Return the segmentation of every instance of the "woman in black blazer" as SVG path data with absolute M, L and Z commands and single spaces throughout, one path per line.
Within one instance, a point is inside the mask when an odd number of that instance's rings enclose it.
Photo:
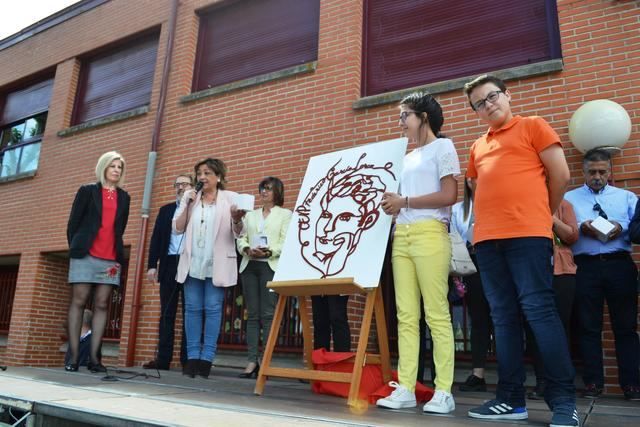
M 128 193 L 120 188 L 124 180 L 125 162 L 119 153 L 113 151 L 101 155 L 96 167 L 96 177 L 98 182 L 81 186 L 77 193 L 71 210 L 67 228 L 70 260 L 69 275 L 69 282 L 72 286 L 72 296 L 68 314 L 68 331 L 71 356 L 70 361 L 65 366 L 66 371 L 74 372 L 78 370 L 78 353 L 83 311 L 92 290 L 94 290 L 94 301 L 90 350 L 90 359 L 87 367 L 92 372 L 106 372 L 106 368 L 101 364 L 99 349 L 106 325 L 108 303 L 114 286 L 119 286 L 121 270 L 124 260 L 123 236 L 128 220 L 130 200 Z

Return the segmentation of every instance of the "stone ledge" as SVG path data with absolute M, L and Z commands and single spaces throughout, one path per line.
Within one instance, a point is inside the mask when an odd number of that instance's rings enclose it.
M 118 358 L 119 354 L 120 346 L 119 342 L 109 341 L 104 341 L 104 339 L 102 343 L 101 352 L 103 357 L 111 357 Z M 62 344 L 59 348 L 59 352 L 66 354 L 68 346 L 68 341 Z M 0 339 L 1 341 L 1 336 Z
M 18 174 L 0 178 L 0 185 L 7 183 L 16 181 L 20 180 L 33 178 L 37 174 L 37 170 L 33 170 L 33 171 L 26 172 Z
M 73 126 L 69 127 L 58 132 L 56 136 L 64 137 L 78 133 L 87 130 L 106 125 L 111 123 L 120 121 L 145 114 L 149 112 L 149 105 L 143 106 L 95 119 Z
M 277 80 L 295 75 L 313 72 L 317 69 L 317 61 L 313 61 L 307 63 L 272 72 L 218 86 L 213 87 L 189 94 L 180 98 L 180 102 L 184 104 L 199 100 L 205 98 L 224 94 L 232 91 L 262 84 L 266 82 Z
M 356 110 L 378 106 L 400 101 L 404 97 L 416 91 L 426 91 L 432 95 L 449 92 L 462 89 L 466 83 L 478 76 L 476 75 L 472 76 L 439 82 L 422 86 L 365 97 L 359 99 L 352 104 L 352 108 Z M 562 58 L 505 69 L 487 73 L 498 77 L 506 81 L 546 74 L 562 71 L 563 67 Z

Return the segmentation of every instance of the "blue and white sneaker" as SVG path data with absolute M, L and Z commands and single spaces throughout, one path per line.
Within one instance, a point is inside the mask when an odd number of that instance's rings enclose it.
M 513 407 L 505 402 L 495 399 L 486 402 L 481 406 L 475 408 L 468 411 L 468 416 L 473 418 L 497 420 L 524 420 L 528 418 L 528 413 L 525 406 L 519 407 Z
M 575 405 L 557 405 L 553 410 L 553 414 L 551 422 L 549 427 L 576 427 L 580 425 L 580 420 Z

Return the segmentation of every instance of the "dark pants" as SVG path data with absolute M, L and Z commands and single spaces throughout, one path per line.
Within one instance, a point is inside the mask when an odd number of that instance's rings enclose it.
M 278 297 L 276 293 L 271 291 L 266 287 L 267 283 L 273 279 L 274 273 L 267 262 L 257 261 L 250 261 L 245 269 L 241 274 L 244 303 L 247 310 L 246 335 L 248 354 L 248 362 L 259 363 L 259 341 L 261 335 L 263 347 L 265 346 L 268 338 Z
M 576 256 L 575 260 L 578 267 L 576 278 L 576 305 L 581 330 L 580 341 L 584 364 L 583 379 L 586 384 L 594 384 L 598 387 L 603 387 L 604 383 L 602 346 L 603 310 L 605 298 L 608 306 L 615 343 L 620 387 L 640 385 L 639 370 L 640 349 L 637 328 L 638 311 L 637 268 L 631 257 L 623 255 L 621 258 L 602 260 L 597 257 Z
M 164 268 L 164 273 L 162 278 L 160 278 L 160 293 L 161 313 L 159 325 L 159 334 L 158 353 L 156 359 L 159 365 L 170 365 L 173 355 L 175 332 L 174 334 L 178 302 L 180 298 L 184 310 L 184 298 L 183 285 L 175 281 L 178 260 L 178 256 L 169 255 L 167 258 L 167 264 Z M 181 343 L 180 359 L 183 366 L 186 362 L 186 336 L 183 323 L 183 327 Z
M 565 334 L 568 342 L 570 342 L 570 328 L 576 284 L 575 275 L 567 274 L 562 275 L 554 275 L 552 283 L 555 299 L 555 304 L 562 323 L 564 328 Z M 527 348 L 534 361 L 534 368 L 537 384 L 544 382 L 544 365 L 538 350 L 530 327 L 527 322 L 525 328 L 527 339 Z
M 313 326 L 314 324 L 314 349 L 323 348 L 330 352 L 331 335 L 333 335 L 333 351 L 338 352 L 348 352 L 352 349 L 350 343 L 351 339 L 347 313 L 347 305 L 349 296 L 329 295 L 331 296 L 312 296 Z
M 91 332 L 88 335 L 80 339 L 79 343 L 78 356 L 78 366 L 86 366 L 90 360 L 90 348 Z M 72 363 L 72 359 L 71 350 L 69 346 L 66 353 L 64 361 L 65 365 Z M 99 361 L 101 358 L 101 354 L 100 349 L 98 353 Z
M 499 378 L 496 397 L 514 407 L 525 407 L 525 371 L 523 363 L 524 348 L 522 314 L 530 325 L 544 363 L 547 386 L 544 397 L 551 409 L 560 404 L 575 404 L 574 369 L 569 355 L 568 346 L 562 324 L 556 309 L 552 287 L 552 241 L 546 238 L 528 237 L 485 241 L 475 245 L 484 291 L 491 310 L 496 343 Z
M 462 278 L 467 288 L 465 298 L 471 322 L 471 342 L 472 364 L 472 368 L 484 368 L 486 364 L 487 354 L 490 342 L 490 334 L 491 322 L 489 305 L 484 294 L 481 278 L 479 272 Z

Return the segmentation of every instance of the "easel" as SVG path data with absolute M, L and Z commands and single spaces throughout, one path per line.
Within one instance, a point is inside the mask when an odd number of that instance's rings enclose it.
M 363 288 L 354 283 L 352 278 L 341 278 L 339 279 L 327 279 L 269 282 L 267 287 L 277 292 L 279 296 L 257 381 L 254 393 L 258 395 L 262 394 L 268 376 L 300 379 L 314 381 L 327 381 L 345 383 L 350 383 L 350 389 L 347 402 L 349 406 L 357 406 L 359 389 L 363 367 L 365 363 L 381 365 L 384 383 L 391 381 L 391 375 L 389 351 L 382 295 L 379 288 Z M 313 337 L 311 331 L 308 306 L 305 297 L 316 295 L 351 295 L 353 294 L 366 295 L 366 301 L 354 363 L 353 373 L 345 373 L 314 370 L 311 358 Z M 283 368 L 271 367 L 271 362 L 286 303 L 288 297 L 299 297 L 299 313 L 303 328 L 304 354 L 306 369 Z M 372 318 L 375 312 L 376 325 L 380 354 L 366 354 Z

